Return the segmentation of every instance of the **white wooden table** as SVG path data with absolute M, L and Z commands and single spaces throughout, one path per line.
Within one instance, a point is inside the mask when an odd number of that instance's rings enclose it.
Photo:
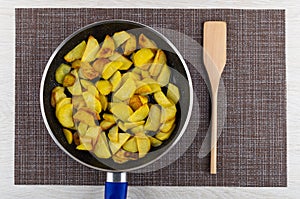
M 42 1 L 34 0 L 29 1 L 21 0 L 14 2 L 10 0 L 1 0 L 0 7 L 0 55 L 1 59 L 0 64 L 0 89 L 1 93 L 0 102 L 0 198 L 103 198 L 103 186 L 26 186 L 14 185 L 14 89 L 14 83 L 15 25 L 14 8 L 17 7 L 125 7 L 154 7 L 171 8 L 244 8 L 267 9 L 274 8 L 286 9 L 286 43 L 288 100 L 287 109 L 288 151 L 288 188 L 257 188 L 213 187 L 129 187 L 128 198 L 136 198 L 140 199 L 145 198 L 194 198 L 300 198 L 300 108 L 298 103 L 300 98 L 300 6 L 300 0 L 294 0 L 287 1 L 279 0 L 258 0 L 254 1 L 231 0 L 226 2 L 213 0 L 208 1 L 194 0 L 185 1 L 181 0 L 164 1 L 160 0 L 153 0 L 149 1 L 145 0 L 122 0 L 94 0 L 89 2 L 72 0 L 52 0 L 42 4 Z

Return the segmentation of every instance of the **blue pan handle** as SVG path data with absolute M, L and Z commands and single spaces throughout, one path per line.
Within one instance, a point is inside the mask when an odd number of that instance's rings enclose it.
M 126 173 L 114 172 L 108 172 L 107 175 L 107 180 L 105 184 L 105 199 L 126 199 L 127 195 L 127 188 L 128 184 L 126 180 Z

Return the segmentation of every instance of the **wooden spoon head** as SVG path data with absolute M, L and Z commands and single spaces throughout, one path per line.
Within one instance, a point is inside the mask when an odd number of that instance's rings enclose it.
M 204 23 L 204 29 L 203 54 L 204 63 L 211 80 L 211 75 L 217 75 L 213 69 L 217 69 L 218 75 L 221 76 L 221 72 L 222 73 L 226 63 L 226 38 L 227 30 L 226 32 L 227 27 L 226 22 L 220 21 L 208 21 Z

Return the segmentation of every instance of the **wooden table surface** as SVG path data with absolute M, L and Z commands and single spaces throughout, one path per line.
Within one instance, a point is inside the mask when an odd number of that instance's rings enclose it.
M 132 1 L 126 0 L 111 0 L 107 1 L 101 0 L 85 1 L 67 0 L 63 1 L 59 0 L 51 0 L 46 3 L 36 0 L 27 1 L 23 0 L 16 1 L 6 0 L 1 0 L 0 11 L 0 54 L 1 60 L 0 65 L 0 89 L 1 93 L 0 102 L 0 198 L 103 198 L 103 186 L 36 186 L 14 185 L 14 94 L 15 34 L 15 23 L 14 8 L 19 7 L 108 7 L 140 7 L 163 8 L 201 8 L 222 8 L 255 9 L 286 9 L 286 49 L 287 71 L 287 116 L 288 148 L 288 187 L 284 188 L 255 188 L 219 187 L 129 187 L 128 197 L 133 199 L 152 198 L 162 198 L 166 199 L 171 198 L 189 198 L 193 199 L 198 198 L 300 198 L 300 106 L 299 106 L 300 92 L 300 0 L 294 0 L 287 1 L 279 0 L 256 0 L 255 2 L 238 0 L 223 1 L 209 0 L 211 1 L 191 0 L 187 1 L 179 0 L 166 1 L 156 0 L 149 1 L 145 0 Z

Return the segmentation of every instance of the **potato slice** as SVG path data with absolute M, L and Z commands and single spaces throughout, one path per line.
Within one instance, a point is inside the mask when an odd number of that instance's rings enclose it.
M 73 70 L 70 72 L 76 79 L 73 85 L 68 87 L 67 88 L 70 93 L 74 96 L 75 95 L 81 95 L 82 93 L 82 89 L 79 78 L 78 72 L 75 68 L 75 70 Z
M 137 138 L 133 137 L 131 138 L 123 145 L 123 149 L 127 151 L 132 152 L 134 153 L 138 151 L 136 140 L 136 139 Z
M 117 125 L 114 126 L 109 130 L 108 137 L 110 141 L 114 142 L 118 142 L 120 140 L 118 140 L 119 138 L 118 133 L 119 135 L 118 130 L 119 129 Z
M 71 131 L 67 129 L 64 128 L 63 131 L 64 134 L 69 145 L 70 144 L 71 144 L 73 140 L 73 135 Z
M 158 50 L 157 51 L 155 57 L 151 66 L 150 67 L 149 72 L 151 76 L 157 76 L 159 75 L 162 68 L 166 63 L 167 59 L 165 53 L 160 49 Z
M 88 128 L 84 136 L 87 137 L 88 137 L 94 140 L 97 140 L 99 133 L 101 133 L 102 130 L 101 129 L 99 126 L 92 126 Z
M 88 125 L 82 122 L 78 122 L 80 123 L 77 125 L 77 130 L 80 136 L 84 136 L 86 134 L 88 127 Z
M 150 140 L 152 148 L 153 147 L 157 147 L 161 145 L 162 143 L 163 142 L 153 137 L 149 136 L 148 137 Z
M 69 73 L 64 76 L 63 83 L 62 83 L 64 87 L 73 86 L 76 80 L 76 77 L 72 74 Z
M 113 39 L 115 43 L 115 48 L 117 48 L 122 44 L 129 39 L 130 39 L 130 35 L 125 31 L 122 31 L 114 33 L 113 38 Z
M 139 158 L 141 158 L 145 156 L 150 150 L 151 148 L 151 144 L 150 140 L 147 136 L 143 135 L 145 136 L 136 135 L 138 136 L 135 136 L 138 150 L 139 154 Z
M 89 113 L 83 109 L 80 109 L 74 114 L 73 119 L 74 117 L 74 121 L 78 121 L 86 124 L 90 126 L 96 126 L 96 125 L 93 115 L 90 113 Z
M 116 122 L 106 121 L 108 120 L 103 120 L 100 122 L 100 126 L 103 131 L 104 131 L 112 127 L 115 123 Z
M 137 84 L 137 89 L 135 90 L 135 94 L 144 95 L 146 95 L 151 94 L 152 90 L 150 86 L 150 85 L 143 83 L 141 84 Z
M 135 111 L 140 108 L 143 104 L 139 96 L 140 95 L 133 95 L 129 100 L 129 106 Z
M 58 120 L 62 126 L 68 128 L 72 128 L 74 125 L 73 116 L 72 118 L 73 114 L 73 105 L 71 104 L 67 104 L 63 105 L 58 111 L 57 114 L 57 118 Z
M 94 86 L 94 85 L 91 81 L 84 79 L 80 79 L 80 82 L 83 88 L 87 90 L 89 86 Z
M 100 49 L 96 55 L 97 58 L 107 58 L 109 57 L 114 53 L 115 49 L 115 44 L 113 39 L 108 35 L 107 34 Z
M 111 157 L 111 155 L 108 144 L 106 135 L 104 131 L 103 131 L 99 134 L 97 143 L 96 143 L 93 151 L 95 155 L 99 158 L 103 158 L 106 159 Z
M 82 62 L 89 62 L 94 61 L 97 53 L 100 47 L 99 46 L 98 42 L 93 36 L 89 36 L 86 47 L 81 59 Z
M 109 56 L 109 60 L 114 61 L 118 61 L 123 63 L 123 65 L 118 69 L 121 70 L 128 70 L 132 65 L 132 61 L 131 61 L 125 57 L 121 54 L 117 52 L 113 52 L 115 53 L 110 57 Z
M 110 110 L 114 115 L 116 117 L 122 121 L 127 121 L 127 120 L 133 112 L 131 108 L 126 104 L 121 102 L 122 103 L 116 103 L 112 106 Z
M 165 107 L 161 107 L 161 115 L 160 122 L 163 123 L 164 123 L 175 118 L 177 110 L 175 105 L 171 105 L 173 106 Z
M 54 88 L 53 89 L 51 95 L 51 103 L 52 107 L 55 107 L 58 102 L 67 97 L 65 93 L 64 94 L 64 89 L 66 88 L 58 86 Z
M 92 80 L 98 77 L 99 77 L 100 74 L 87 62 L 81 62 L 81 66 L 79 70 L 79 72 L 80 70 L 83 76 L 83 78 L 87 79 Z
M 86 46 L 86 42 L 84 41 L 83 41 L 80 43 L 65 55 L 64 58 L 67 62 L 73 62 L 75 60 L 81 59 L 85 50 Z
M 123 54 L 127 56 L 129 55 L 136 50 L 137 44 L 136 38 L 135 35 L 134 35 L 130 33 L 129 32 L 130 38 L 124 43 L 123 48 L 123 52 L 124 50 Z
M 137 160 L 138 158 L 138 154 L 136 153 L 131 152 L 123 150 L 124 149 L 121 149 L 117 151 L 112 157 L 113 161 L 117 163 L 122 164 L 130 160 Z
M 115 154 L 126 142 L 131 136 L 130 134 L 126 133 L 119 133 L 118 136 L 118 142 L 114 142 L 110 141 L 109 144 L 112 154 Z
M 148 104 L 145 104 L 143 105 L 136 110 L 128 119 L 129 122 L 135 122 L 140 121 L 144 119 L 148 116 L 149 112 L 149 109 Z
M 180 99 L 180 95 L 179 90 L 177 86 L 171 83 L 168 84 L 167 97 L 170 99 L 176 104 L 179 100 Z
M 100 113 L 102 110 L 102 106 L 99 100 L 91 93 L 87 91 L 86 91 L 82 93 L 82 95 L 87 106 L 89 108 L 96 111 L 98 113 Z
M 144 125 L 139 125 L 130 129 L 131 133 L 135 134 L 136 135 L 142 133 L 144 133 Z
M 152 50 L 148 48 L 143 48 L 139 50 L 133 55 L 132 59 L 135 66 L 145 70 L 147 70 L 150 65 L 148 64 L 152 62 L 152 58 L 154 57 L 154 54 Z
M 67 97 L 62 99 L 56 104 L 55 111 L 56 116 L 57 116 L 59 109 L 66 104 L 71 104 L 72 102 L 71 98 L 67 98 Z
M 168 139 L 172 133 L 175 127 L 175 125 L 173 125 L 171 129 L 167 132 L 166 133 L 162 132 L 157 133 L 155 136 L 155 138 L 159 139 L 159 140 L 163 141 Z
M 127 130 L 130 129 L 134 128 L 135 127 L 143 125 L 145 122 L 146 121 L 139 121 L 135 122 L 124 122 L 124 126 Z
M 105 65 L 102 73 L 102 79 L 103 77 L 106 81 L 107 80 L 120 68 L 123 64 L 122 62 L 116 61 L 112 61 Z
M 135 81 L 131 78 L 128 78 L 120 88 L 114 93 L 114 97 L 115 97 L 123 101 L 128 99 L 132 97 L 136 89 Z
M 107 80 L 98 80 L 100 81 L 96 82 L 96 86 L 99 91 L 102 95 L 107 95 L 112 91 L 112 87 L 111 83 Z
M 99 114 L 96 110 L 86 107 L 82 107 L 81 110 L 83 110 L 92 115 L 95 121 L 96 120 L 100 120 L 100 115 Z
M 94 69 L 95 70 L 98 72 L 100 73 L 98 74 L 102 74 L 104 67 L 104 66 L 110 62 L 110 60 L 106 58 L 101 58 L 99 59 L 98 59 L 94 62 L 92 66 Z
M 166 65 L 168 64 L 164 64 L 162 68 L 160 73 L 157 78 L 157 81 L 160 85 L 162 87 L 166 86 L 169 82 L 171 74 L 171 70 L 170 70 L 169 66 Z
M 62 84 L 65 76 L 67 74 L 71 71 L 71 66 L 70 66 L 66 64 L 62 64 L 56 69 L 55 74 L 55 79 L 58 83 Z
M 89 151 L 93 149 L 93 147 L 91 143 L 83 143 L 85 144 L 81 144 L 76 147 L 77 150 L 85 150 Z
M 76 146 L 80 145 L 80 140 L 78 131 L 77 133 L 76 131 L 73 135 L 73 139 L 74 143 Z
M 113 92 L 116 91 L 120 86 L 122 77 L 121 79 L 121 73 L 118 71 L 117 70 L 109 80 L 112 86 L 112 90 Z
M 125 127 L 124 122 L 120 121 L 119 120 L 117 124 L 118 126 L 123 132 L 127 132 L 129 130 Z
M 77 59 L 78 60 L 74 60 L 71 65 L 72 68 L 76 69 L 80 68 L 81 64 L 81 60 Z
M 145 124 L 144 129 L 148 131 L 157 131 L 159 128 L 161 124 L 160 122 L 161 116 L 160 117 L 161 113 L 159 106 L 156 104 L 150 107 L 149 115 Z
M 162 91 L 160 91 L 155 93 L 154 94 L 154 98 L 156 102 L 160 105 L 164 107 L 172 106 L 173 105 L 170 101 L 165 95 Z
M 142 70 L 141 74 L 142 78 L 151 78 L 149 71 L 146 71 Z
M 172 127 L 174 123 L 176 118 L 174 116 L 174 118 L 167 121 L 163 123 L 162 124 L 160 128 L 160 131 L 165 133 L 169 131 Z
M 139 39 L 139 46 L 142 48 L 144 48 L 157 49 L 157 46 L 154 41 L 151 40 L 143 34 L 140 34 Z
M 139 98 L 142 104 L 147 104 L 148 102 L 148 97 L 146 96 L 138 95 Z
M 102 108 L 105 112 L 108 106 L 108 102 L 107 97 L 101 94 L 99 94 L 99 100 L 102 106 Z
M 83 97 L 81 96 L 83 95 L 74 95 L 73 94 L 72 99 L 73 108 L 77 109 L 77 110 L 83 107 L 86 107 L 87 106 L 85 102 Z

